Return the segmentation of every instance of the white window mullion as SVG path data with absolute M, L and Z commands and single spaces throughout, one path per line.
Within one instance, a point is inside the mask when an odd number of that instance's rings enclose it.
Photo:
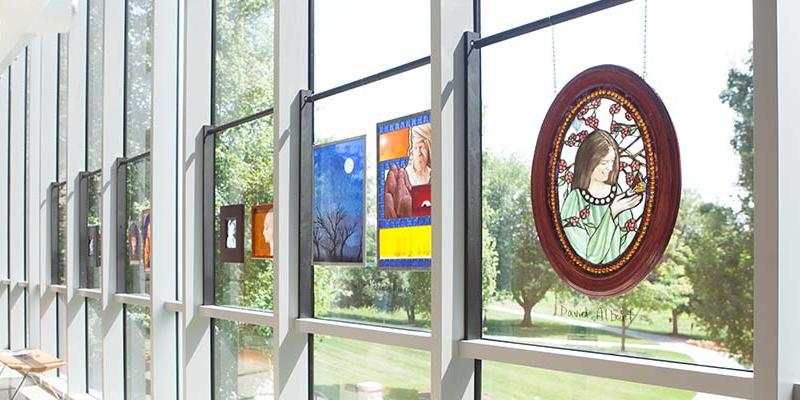
M 123 367 L 123 305 L 113 300 L 116 289 L 116 206 L 116 187 L 115 160 L 123 155 L 123 140 L 124 46 L 124 35 L 125 1 L 105 1 L 104 6 L 104 42 L 103 61 L 104 65 L 103 80 L 103 140 L 102 185 L 103 189 L 102 202 L 103 226 L 101 243 L 102 249 L 102 290 L 103 374 L 103 399 L 120 399 L 124 385 Z
M 80 247 L 78 211 L 79 203 L 78 174 L 86 169 L 86 71 L 87 0 L 79 0 L 76 4 L 76 16 L 68 36 L 69 44 L 67 95 L 68 96 L 66 185 L 67 193 L 66 258 L 65 275 L 67 291 L 66 298 L 67 315 L 63 316 L 66 320 L 67 328 L 66 343 L 62 344 L 62 355 L 66 354 L 68 386 L 69 393 L 84 393 L 86 389 L 86 322 L 84 309 L 86 300 L 75 292 L 80 285 Z
M 178 0 L 166 0 L 154 2 L 153 58 L 153 126 L 151 162 L 152 168 L 152 203 L 153 233 L 152 256 L 153 264 L 151 282 L 151 316 L 150 333 L 152 350 L 151 373 L 151 392 L 154 400 L 176 399 L 177 375 L 176 367 L 177 347 L 175 331 L 177 314 L 164 308 L 164 302 L 175 299 L 175 291 L 178 245 L 176 241 L 178 225 L 176 207 L 178 182 L 176 166 L 178 134 L 175 130 L 178 116 L 177 103 L 177 84 L 178 40 L 176 26 L 178 19 Z
M 45 247 L 40 239 L 45 221 L 41 219 L 42 215 L 39 207 L 45 201 L 41 197 L 40 163 L 41 138 L 41 106 L 42 98 L 41 94 L 42 84 L 42 37 L 35 37 L 29 46 L 30 81 L 29 100 L 30 108 L 28 133 L 29 137 L 28 203 L 28 235 L 26 239 L 28 244 L 28 259 L 29 303 L 28 316 L 30 320 L 29 347 L 40 348 L 40 298 L 43 287 L 40 273 L 41 247 Z
M 307 399 L 309 390 L 308 335 L 294 330 L 294 323 L 299 315 L 298 235 L 299 207 L 299 169 L 298 152 L 300 136 L 297 97 L 300 90 L 307 89 L 308 65 L 307 55 L 308 39 L 309 2 L 292 0 L 276 0 L 275 5 L 274 66 L 274 117 L 273 122 L 274 164 L 274 216 L 276 220 L 275 228 L 274 291 L 274 309 L 276 324 L 273 334 L 274 387 L 277 399 L 284 400 Z
M 57 33 L 43 35 L 41 42 L 41 87 L 40 144 L 39 152 L 40 164 L 37 208 L 42 228 L 39 233 L 39 265 L 40 289 L 39 293 L 40 313 L 40 331 L 39 344 L 41 349 L 51 354 L 57 354 L 56 338 L 53 333 L 57 331 L 56 321 L 57 295 L 55 291 L 49 290 L 51 273 L 51 232 L 54 227 L 50 225 L 50 184 L 56 181 L 56 131 L 57 109 L 56 102 L 57 94 L 58 42 Z M 55 376 L 55 372 L 51 371 L 50 375 Z
M 432 399 L 474 399 L 474 361 L 459 357 L 457 343 L 465 337 L 464 282 L 465 277 L 464 258 L 464 184 L 464 129 L 464 57 L 460 47 L 463 32 L 472 30 L 472 0 L 433 0 L 431 4 L 431 103 L 432 107 L 431 118 L 434 135 L 432 147 L 432 201 L 435 205 L 432 210 L 432 276 L 431 333 L 432 337 L 431 372 Z
M 212 332 L 209 318 L 198 312 L 199 306 L 203 304 L 202 217 L 203 192 L 202 183 L 202 127 L 210 123 L 211 95 L 210 87 L 211 77 L 211 0 L 185 1 L 185 57 L 182 67 L 184 72 L 183 137 L 184 147 L 181 162 L 184 182 L 183 189 L 183 212 L 186 217 L 181 228 L 185 233 L 182 239 L 183 263 L 183 299 L 186 306 L 181 325 L 184 330 L 184 359 L 182 396 L 186 399 L 207 400 L 211 398 L 212 386 L 195 378 L 200 376 L 209 377 L 211 372 L 211 350 Z
M 8 67 L 0 72 L 0 191 L 8 191 L 8 149 L 9 127 L 9 87 L 10 83 Z M 0 346 L 10 347 L 9 328 L 11 321 L 9 310 L 9 297 L 12 286 L 3 284 L 0 288 Z M 0 228 L 0 277 L 10 280 L 8 272 L 8 239 L 7 230 Z M 9 213 L 7 196 L 0 195 L 0 226 L 7 226 Z
M 8 140 L 9 150 L 8 174 L 9 184 L 7 196 L 9 216 L 7 225 L 10 278 L 12 282 L 10 293 L 10 345 L 12 349 L 24 348 L 25 342 L 24 310 L 25 312 L 24 295 L 25 289 L 16 283 L 24 279 L 24 233 L 23 229 L 24 219 L 24 136 L 25 94 L 25 54 L 23 49 L 15 60 L 11 63 L 10 136 Z

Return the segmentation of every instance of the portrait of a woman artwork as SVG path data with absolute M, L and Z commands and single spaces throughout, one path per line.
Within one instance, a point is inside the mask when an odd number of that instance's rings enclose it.
M 591 68 L 574 77 L 556 97 L 544 120 L 539 136 L 532 166 L 531 189 L 533 212 L 540 243 L 549 261 L 559 276 L 575 289 L 592 296 L 616 296 L 631 290 L 655 268 L 669 241 L 680 203 L 680 164 L 677 141 L 673 125 L 665 107 L 653 89 L 634 72 L 619 66 L 604 65 Z

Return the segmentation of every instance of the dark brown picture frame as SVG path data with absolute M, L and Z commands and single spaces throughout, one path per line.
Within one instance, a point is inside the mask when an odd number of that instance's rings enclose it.
M 536 227 L 542 249 L 556 273 L 573 288 L 590 296 L 609 297 L 621 295 L 632 289 L 648 276 L 660 261 L 670 239 L 679 210 L 681 194 L 681 177 L 679 147 L 673 124 L 664 104 L 652 88 L 637 74 L 623 67 L 612 65 L 600 65 L 583 71 L 571 80 L 556 97 L 546 115 L 540 130 L 532 164 L 531 181 L 531 203 Z M 632 105 L 643 123 L 643 140 L 649 140 L 647 156 L 652 165 L 648 165 L 648 189 L 645 208 L 645 217 L 630 246 L 615 260 L 607 264 L 593 265 L 578 255 L 565 240 L 560 215 L 557 185 L 559 156 L 565 143 L 564 130 L 575 117 L 574 110 L 580 106 L 579 101 L 590 95 L 605 96 L 606 93 Z
M 220 238 L 219 244 L 220 252 L 220 260 L 223 262 L 238 263 L 244 263 L 244 213 L 245 209 L 243 204 L 224 206 L 220 208 Z M 235 221 L 236 228 L 235 237 L 236 248 L 230 248 L 227 246 L 228 232 L 228 221 Z

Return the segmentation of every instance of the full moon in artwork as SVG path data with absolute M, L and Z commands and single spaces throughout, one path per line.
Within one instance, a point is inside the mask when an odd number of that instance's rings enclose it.
M 353 173 L 352 172 L 354 168 L 354 163 L 353 159 L 348 157 L 345 161 L 344 164 L 344 172 L 347 174 Z
M 556 273 L 572 287 L 588 295 L 606 297 L 623 294 L 641 282 L 658 264 L 670 239 L 680 203 L 680 163 L 678 145 L 673 125 L 665 106 L 652 88 L 634 72 L 619 66 L 602 65 L 585 70 L 572 79 L 555 98 L 540 129 L 531 172 L 531 202 L 539 240 L 545 254 Z

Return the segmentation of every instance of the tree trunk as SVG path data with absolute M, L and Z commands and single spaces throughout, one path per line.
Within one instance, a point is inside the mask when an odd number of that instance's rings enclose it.
M 531 327 L 533 326 L 532 322 L 531 313 L 533 305 L 523 305 L 524 313 L 523 319 L 520 325 L 522 327 Z
M 408 322 L 410 325 L 414 325 L 416 321 L 415 318 L 415 311 L 413 306 L 409 307 L 406 307 L 406 311 Z
M 559 299 L 557 294 L 554 294 L 554 303 L 553 316 L 557 316 L 558 308 L 558 301 Z
M 677 337 L 678 333 L 678 319 L 679 313 L 677 309 L 673 309 L 672 312 L 672 335 Z
M 626 352 L 626 330 L 628 321 L 627 320 L 626 309 L 623 305 L 622 309 L 622 313 L 621 320 L 622 324 L 621 341 L 621 352 Z

